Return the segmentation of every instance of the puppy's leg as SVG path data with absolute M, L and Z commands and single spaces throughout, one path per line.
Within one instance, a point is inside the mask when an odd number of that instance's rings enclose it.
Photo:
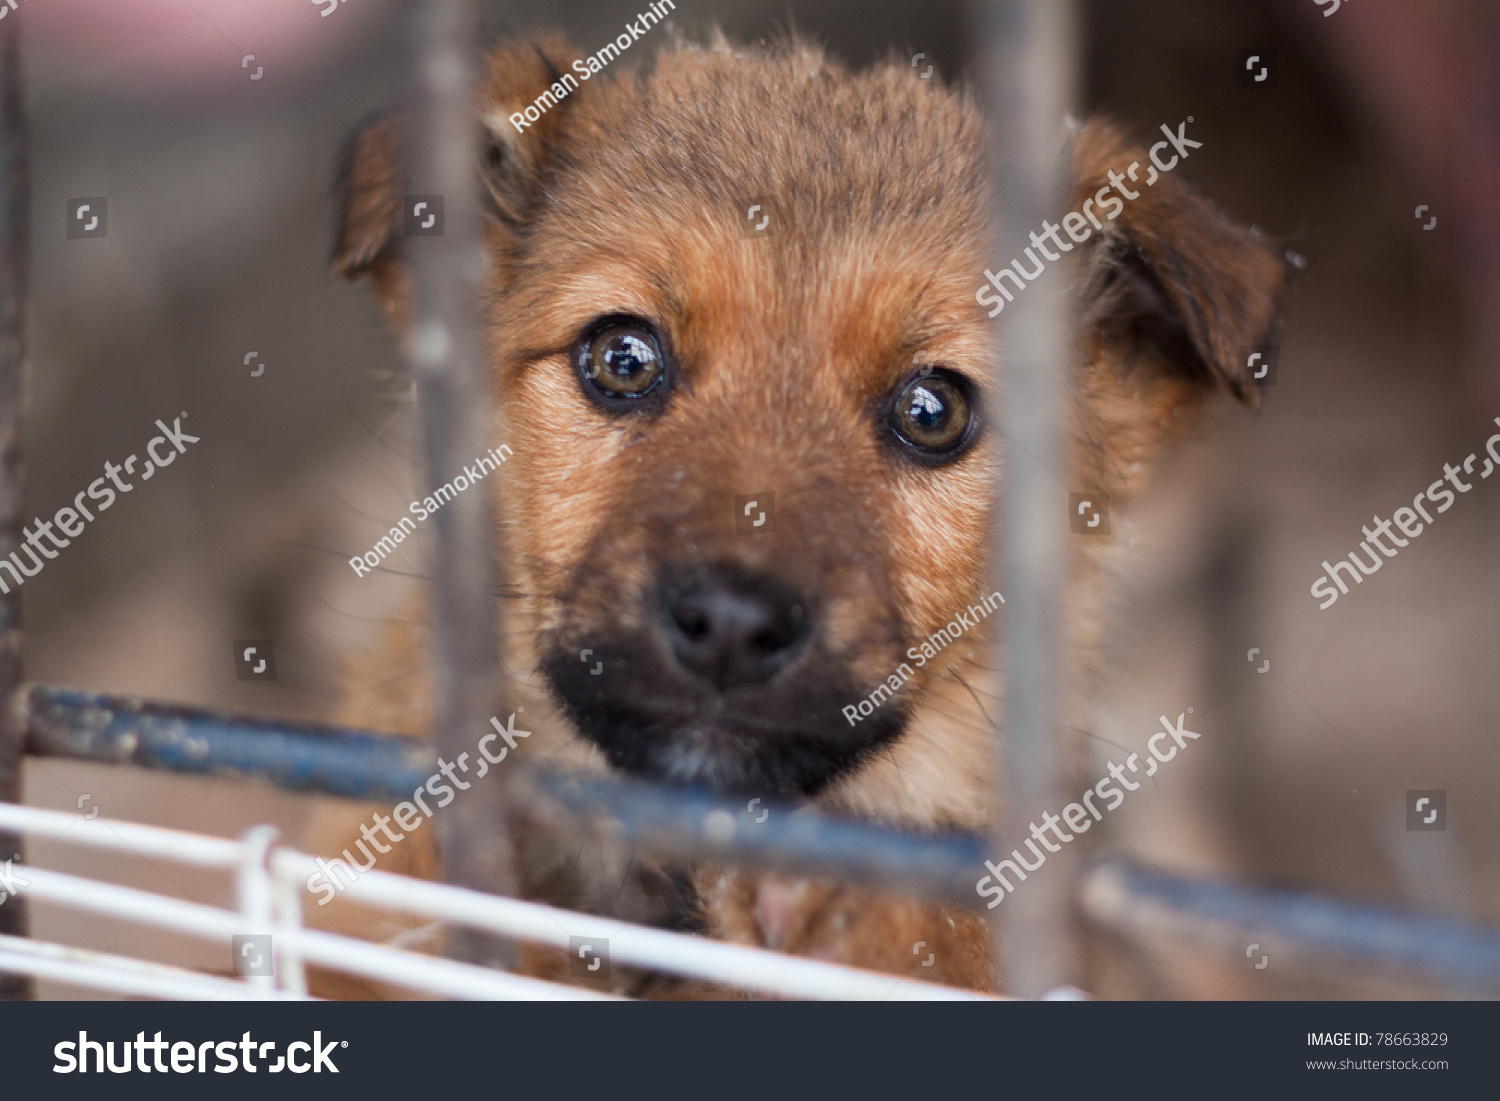
M 846 887 L 828 881 L 722 868 L 704 868 L 699 871 L 698 886 L 705 919 L 714 935 L 729 941 L 926 981 L 985 991 L 995 990 L 988 931 L 982 918 L 955 907 Z
M 343 726 L 418 736 L 429 727 L 426 629 L 421 623 L 402 619 L 387 624 L 378 647 L 350 661 L 347 694 L 334 719 Z M 421 878 L 441 878 L 435 823 L 427 821 L 396 843 L 371 830 L 389 851 L 383 853 L 361 833 L 361 827 L 372 828 L 376 813 L 390 817 L 392 804 L 323 799 L 301 838 L 300 848 L 325 859 L 368 867 L 370 853 L 376 870 Z M 379 943 L 395 944 L 416 951 L 441 952 L 441 929 L 416 917 L 351 903 L 343 893 L 350 879 L 335 869 L 334 895 L 315 884 L 304 898 L 304 921 L 308 926 Z M 309 975 L 312 994 L 339 999 L 410 998 L 411 992 L 313 967 Z

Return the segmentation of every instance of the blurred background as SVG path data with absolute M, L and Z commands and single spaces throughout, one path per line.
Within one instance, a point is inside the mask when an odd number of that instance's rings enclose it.
M 1199 149 L 1181 170 L 1234 219 L 1255 225 L 1305 258 L 1282 337 L 1278 374 L 1259 415 L 1221 403 L 1198 436 L 1169 459 L 1154 492 L 1134 515 L 1115 519 L 1123 572 L 1107 689 L 1093 710 L 1070 717 L 1104 758 L 1140 749 L 1164 712 L 1194 707 L 1202 742 L 1111 819 L 1111 846 L 1163 867 L 1265 884 L 1279 883 L 1500 925 L 1500 553 L 1500 478 L 1478 484 L 1383 570 L 1325 612 L 1308 593 L 1325 560 L 1348 555 L 1375 514 L 1388 516 L 1500 428 L 1500 68 L 1500 5 L 1483 0 L 1091 0 L 1085 3 L 1084 110 L 1110 114 L 1142 136 L 1191 115 Z M 328 718 L 341 692 L 340 664 L 409 599 L 424 568 L 421 540 L 408 540 L 386 574 L 357 580 L 346 559 L 367 549 L 415 494 L 410 389 L 368 290 L 329 279 L 334 165 L 348 135 L 399 98 L 396 0 L 29 0 L 9 16 L 25 23 L 33 193 L 28 510 L 47 517 L 178 416 L 200 443 L 108 511 L 24 589 L 28 679 L 299 719 Z M 717 27 L 745 42 L 797 29 L 852 65 L 924 53 L 945 80 L 966 79 L 973 40 L 960 2 L 679 0 L 672 22 L 691 38 Z M 26 802 L 231 836 L 263 820 L 300 843 L 313 802 L 249 785 L 33 759 L 26 762 Z M 1099 943 L 1089 950 L 1086 986 L 1105 997 L 1242 998 L 1404 997 L 1434 992 L 1384 976 L 1324 973 L 1267 945 L 1271 966 L 1185 946 Z M 643 5 L 608 0 L 557 9 L 539 2 L 487 3 L 486 40 L 560 26 L 586 55 L 616 35 Z M 37 935 L 221 971 L 217 954 L 35 905 Z M 219 882 L 37 843 L 28 861 L 223 903 Z M 1407 831 L 1406 791 L 1446 790 L 1447 830 Z M 237 680 L 233 641 L 272 640 L 276 681 Z M 106 197 L 107 237 L 68 239 L 68 200 Z M 1271 80 L 1247 84 L 1240 69 L 1251 51 L 1271 67 Z M 634 67 L 665 40 L 655 33 L 615 64 Z M 42 983 L 47 997 L 79 993 Z

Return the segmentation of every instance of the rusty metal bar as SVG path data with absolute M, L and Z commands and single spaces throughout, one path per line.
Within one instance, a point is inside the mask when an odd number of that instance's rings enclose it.
M 1064 270 L 1047 271 L 997 318 L 994 329 L 1003 469 L 993 543 L 1006 602 L 1000 661 L 1004 684 L 1002 782 L 994 841 L 997 860 L 1030 836 L 1029 823 L 1060 807 L 1063 596 L 1066 568 L 1066 380 L 1070 354 L 1068 280 Z M 994 221 L 991 250 L 997 267 L 1022 254 L 1031 232 L 1060 217 L 1067 175 L 1062 155 L 1065 116 L 1073 104 L 1077 50 L 1077 15 L 1072 0 L 990 0 L 980 6 L 982 92 L 989 112 Z M 1021 997 L 1034 997 L 1073 980 L 1070 941 L 1068 855 L 1028 879 L 1006 898 L 994 924 L 1000 988 Z
M 474 101 L 479 25 L 475 0 L 407 0 L 404 11 L 410 85 L 403 140 L 414 194 L 439 197 L 424 210 L 423 227 L 435 215 L 442 219 L 441 235 L 408 235 L 404 242 L 414 278 L 409 353 L 417 384 L 428 491 L 451 481 L 495 444 L 484 356 L 479 334 L 479 306 L 485 264 L 480 240 L 477 114 Z M 491 481 L 459 494 L 436 514 L 437 536 L 431 574 L 435 744 L 440 755 L 450 761 L 473 746 L 499 708 L 497 690 L 502 671 L 498 625 L 498 558 L 492 551 L 496 530 Z M 450 883 L 496 893 L 515 894 L 518 879 L 506 823 L 506 779 L 503 774 L 473 798 L 460 801 L 441 823 L 444 873 Z M 462 932 L 450 944 L 450 955 L 469 962 L 509 966 L 515 955 L 507 944 Z M 405 216 L 412 219 L 416 200 L 407 200 Z
M 21 67 L 19 19 L 12 18 L 0 27 L 0 557 L 8 556 L 20 548 L 24 524 L 25 466 L 23 440 L 24 426 L 29 227 L 29 168 Z M 0 596 L 0 800 L 20 803 L 25 731 L 25 711 L 22 657 L 22 598 L 19 588 Z M 25 903 L 13 895 L 0 909 L 0 934 L 26 936 L 28 926 Z M 0 999 L 21 999 L 31 997 L 31 981 L 20 975 L 0 975 Z M 0 834 L 0 861 L 22 852 L 20 837 Z

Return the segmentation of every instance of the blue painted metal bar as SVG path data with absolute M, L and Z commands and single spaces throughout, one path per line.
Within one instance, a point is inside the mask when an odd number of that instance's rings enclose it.
M 751 864 L 978 907 L 974 884 L 987 851 L 984 837 L 962 834 L 923 836 L 786 804 L 744 802 L 700 791 L 657 787 L 634 779 L 559 772 L 517 760 L 513 790 L 523 796 L 517 813 L 534 827 L 606 837 L 670 858 Z M 1500 931 L 1300 891 L 1259 888 L 1185 877 L 1109 859 L 1085 875 L 1077 899 L 1090 923 L 1122 934 L 1159 941 L 1188 939 L 1238 958 L 1252 940 L 1305 954 L 1305 961 L 1419 974 L 1462 991 L 1500 992 Z M 189 773 L 261 780 L 289 790 L 376 800 L 405 798 L 436 770 L 435 751 L 429 742 L 323 726 L 279 723 L 127 697 L 105 696 L 64 688 L 31 686 L 27 753 Z
M 637 845 L 659 856 L 681 859 L 714 859 L 815 876 L 973 907 L 980 902 L 974 884 L 982 873 L 987 844 L 981 836 L 961 833 L 921 834 L 822 813 L 806 806 L 730 798 L 698 790 L 666 789 L 640 781 L 614 777 L 538 771 L 534 780 L 541 807 L 555 807 L 594 833 Z
M 283 723 L 120 696 L 107 696 L 65 688 L 32 686 L 27 693 L 29 712 L 27 753 L 34 756 L 55 756 L 172 771 L 264 780 L 284 789 L 366 799 L 404 799 L 435 770 L 435 754 L 429 742 L 321 726 Z
M 1112 859 L 1097 866 L 1084 877 L 1079 890 L 1080 905 L 1091 922 L 1119 933 L 1156 940 L 1192 941 L 1204 947 L 1222 949 L 1228 957 L 1249 967 L 1244 955 L 1247 945 L 1258 942 L 1262 950 L 1300 956 L 1298 966 L 1337 962 L 1349 967 L 1419 973 L 1455 989 L 1494 995 L 1500 991 L 1500 932 L 1438 917 L 1396 912 L 1371 904 L 1342 900 L 1298 890 L 1260 888 L 1184 877 Z
M 615 776 L 582 776 L 517 761 L 511 771 L 517 814 L 542 828 L 568 829 L 634 843 L 668 858 L 726 860 L 833 878 L 974 905 L 974 881 L 985 856 L 981 839 L 965 835 L 921 836 L 787 804 L 761 803 L 749 810 L 743 801 L 692 790 L 664 788 Z M 288 790 L 375 800 L 403 800 L 437 771 L 436 750 L 431 742 L 324 726 L 281 723 L 129 697 L 99 695 L 66 688 L 31 686 L 27 753 L 181 772 L 260 780 Z

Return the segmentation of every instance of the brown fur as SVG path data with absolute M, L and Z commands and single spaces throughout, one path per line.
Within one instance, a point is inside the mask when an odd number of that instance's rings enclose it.
M 988 255 L 982 123 L 972 99 L 914 79 L 904 64 L 851 73 L 800 42 L 765 51 L 674 45 L 644 73 L 621 72 L 588 81 L 521 135 L 508 123 L 577 53 L 549 38 L 494 51 L 482 97 L 493 278 L 489 327 L 493 374 L 514 454 L 500 488 L 507 576 L 523 596 L 506 607 L 508 650 L 522 680 L 505 697 L 535 716 L 528 748 L 600 768 L 600 753 L 568 735 L 572 725 L 532 675 L 548 651 L 586 646 L 603 631 L 649 631 L 648 594 L 662 561 L 733 561 L 817 594 L 821 651 L 867 693 L 904 661 L 904 652 L 982 595 L 996 462 L 995 393 L 985 392 L 989 428 L 976 448 L 952 465 L 928 469 L 893 457 L 871 426 L 873 411 L 921 355 L 986 385 L 989 323 L 974 298 L 985 268 L 1007 259 Z M 1104 490 L 1118 509 L 1142 483 L 1149 464 L 1177 439 L 1214 383 L 1254 403 L 1241 349 L 1266 342 L 1283 288 L 1283 263 L 1268 243 L 1224 220 L 1180 182 L 1181 171 L 1162 178 L 1044 278 L 1076 280 L 1082 313 L 1076 381 L 1075 484 Z M 708 929 L 732 940 L 978 987 L 990 985 L 987 931 L 973 914 L 818 883 L 700 868 L 697 892 Z M 907 716 L 899 739 L 867 752 L 815 796 L 824 807 L 919 829 L 984 828 L 995 788 L 984 689 L 990 633 L 979 629 L 948 648 L 887 705 Z M 347 158 L 336 269 L 350 278 L 366 272 L 398 327 L 406 317 L 398 222 L 402 173 L 393 122 L 365 130 Z M 589 320 L 613 312 L 651 318 L 667 333 L 685 380 L 660 416 L 606 417 L 582 394 L 568 351 Z M 415 735 L 427 727 L 422 628 L 402 623 L 356 668 L 346 721 Z M 1073 143 L 1078 203 L 1144 152 L 1108 124 L 1091 123 Z M 775 534 L 737 537 L 730 510 L 736 493 L 776 492 Z M 792 226 L 768 239 L 740 238 L 741 199 L 771 195 Z M 432 875 L 436 855 L 408 840 L 381 867 Z M 1098 616 L 1077 615 L 1068 642 L 1077 651 L 1098 645 Z M 324 829 L 330 852 L 357 837 L 351 815 Z M 1079 592 L 1097 589 L 1098 567 L 1079 560 Z M 935 969 L 912 960 L 917 940 L 938 953 Z

